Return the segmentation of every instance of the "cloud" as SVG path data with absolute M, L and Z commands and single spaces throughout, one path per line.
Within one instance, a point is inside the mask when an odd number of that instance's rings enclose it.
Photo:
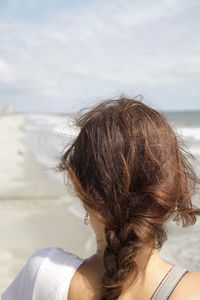
M 40 99 L 56 100 L 70 98 L 78 99 L 109 94 L 116 90 L 134 91 L 149 95 L 153 98 L 159 96 L 163 102 L 170 88 L 171 94 L 180 99 L 180 92 L 176 92 L 182 85 L 187 96 L 192 92 L 199 98 L 198 80 L 200 76 L 199 67 L 200 63 L 199 18 L 197 11 L 199 5 L 197 1 L 163 0 L 156 0 L 150 1 L 112 0 L 108 2 L 102 1 L 86 1 L 82 4 L 72 5 L 55 5 L 51 0 L 51 6 L 46 11 L 38 23 L 32 19 L 25 18 L 6 20 L 5 15 L 0 22 L 0 78 L 1 88 L 8 80 L 14 89 L 21 91 L 21 96 L 29 98 L 31 96 Z M 11 0 L 9 5 L 17 6 L 17 0 Z M 29 0 L 29 10 L 34 1 Z
M 14 82 L 15 78 L 12 66 L 10 65 L 2 59 L 0 57 L 0 81 L 1 83 L 5 83 Z

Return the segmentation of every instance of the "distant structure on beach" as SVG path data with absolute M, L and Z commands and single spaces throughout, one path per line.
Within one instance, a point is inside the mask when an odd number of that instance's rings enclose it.
M 14 113 L 13 112 L 12 106 L 10 104 L 6 104 L 8 105 L 3 106 L 0 111 L 0 115 L 6 115 Z

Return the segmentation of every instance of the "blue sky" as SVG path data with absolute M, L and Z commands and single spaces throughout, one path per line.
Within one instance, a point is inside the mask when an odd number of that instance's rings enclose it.
M 175 110 L 200 109 L 200 0 L 134 0 L 85 0 L 74 1 L 60 0 L 0 0 L 0 107 L 8 103 L 12 104 L 15 110 L 22 111 L 46 111 L 57 112 L 72 111 L 109 97 L 114 97 L 121 93 L 126 93 L 130 96 L 143 95 L 147 103 L 164 110 Z

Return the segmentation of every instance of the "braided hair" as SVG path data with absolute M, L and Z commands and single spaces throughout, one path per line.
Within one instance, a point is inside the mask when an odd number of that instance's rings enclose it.
M 80 132 L 68 149 L 64 151 L 59 164 L 59 170 L 66 171 L 69 176 L 77 194 L 85 206 L 90 208 L 98 220 L 104 224 L 106 244 L 103 259 L 105 272 L 102 279 L 101 300 L 116 300 L 123 292 L 127 283 L 131 283 L 136 280 L 138 273 L 135 257 L 143 247 L 148 246 L 152 249 L 159 249 L 167 238 L 165 226 L 166 221 L 171 217 L 181 221 L 184 227 L 195 223 L 197 215 L 200 215 L 200 210 L 192 205 L 192 196 L 197 192 L 197 187 L 200 182 L 189 159 L 195 159 L 184 144 L 180 137 L 171 127 L 164 114 L 144 103 L 143 99 L 131 98 L 121 94 L 117 99 L 104 100 L 83 113 L 82 109 L 75 119 L 76 125 L 80 128 Z

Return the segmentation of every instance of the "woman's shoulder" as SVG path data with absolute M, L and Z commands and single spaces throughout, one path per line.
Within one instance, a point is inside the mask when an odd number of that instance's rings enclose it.
M 28 262 L 31 261 L 35 262 L 34 261 L 39 257 L 44 259 L 53 257 L 55 259 L 59 261 L 60 259 L 62 262 L 62 258 L 70 260 L 73 258 L 77 260 L 83 260 L 83 258 L 82 258 L 76 254 L 72 252 L 62 249 L 64 248 L 54 247 L 46 247 L 48 248 L 43 248 L 36 251 L 29 257 Z
M 42 265 L 44 265 L 47 267 L 51 265 L 61 267 L 74 265 L 75 266 L 84 259 L 77 255 L 69 251 L 67 251 L 61 248 L 55 247 L 49 247 L 47 248 L 43 248 L 36 251 L 28 258 L 25 264 L 23 269 L 25 269 L 30 273 L 34 273 L 38 272 Z
M 194 300 L 200 300 L 200 272 L 190 272 L 188 271 L 182 278 L 181 280 L 177 286 L 174 290 L 170 298 L 170 300 Z
M 69 281 L 71 277 L 80 264 L 85 260 L 70 251 L 66 251 L 61 248 L 50 247 L 48 248 L 43 248 L 36 251 L 28 258 L 24 266 L 9 286 L 4 292 L 2 296 L 3 300 L 11 299 L 19 300 L 27 299 L 31 299 L 34 291 L 34 296 L 38 294 L 38 299 L 47 299 L 51 293 L 59 288 L 61 283 L 65 281 L 67 285 L 67 280 Z

